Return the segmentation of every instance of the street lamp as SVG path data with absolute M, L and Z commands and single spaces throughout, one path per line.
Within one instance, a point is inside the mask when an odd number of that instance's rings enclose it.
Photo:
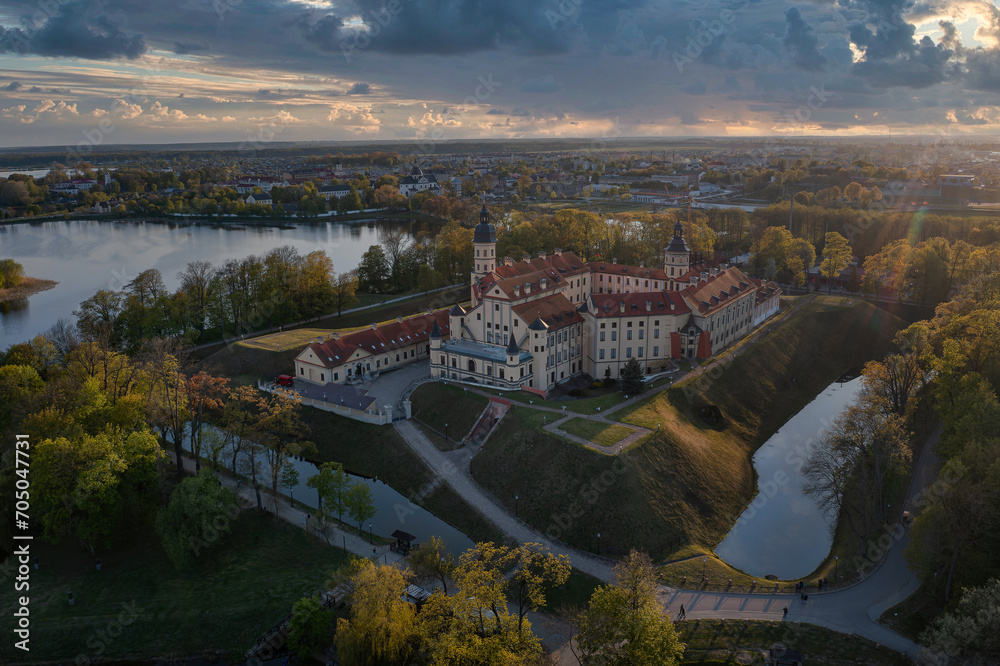
M 597 553 L 599 556 L 600 552 L 600 539 L 601 535 L 599 531 L 597 534 Z
M 707 573 L 707 557 L 703 557 L 703 578 L 706 577 Z
M 519 515 L 518 507 L 519 495 L 515 493 L 515 516 L 518 517 Z
M 446 440 L 448 437 L 448 423 L 446 423 L 444 424 L 445 430 L 445 434 Z
M 373 537 L 372 524 L 370 521 L 369 525 L 370 531 L 370 544 L 373 545 Z
M 839 580 L 839 555 L 835 555 L 835 579 Z

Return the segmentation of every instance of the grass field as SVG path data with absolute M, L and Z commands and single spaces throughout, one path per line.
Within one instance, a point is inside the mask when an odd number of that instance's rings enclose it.
M 101 554 L 102 571 L 97 572 L 92 555 L 72 544 L 55 546 L 36 540 L 31 549 L 40 557 L 41 569 L 30 573 L 31 661 L 80 662 L 78 655 L 89 659 L 162 658 L 195 654 L 241 656 L 263 633 L 290 612 L 293 601 L 324 588 L 329 575 L 347 561 L 347 555 L 283 521 L 245 510 L 219 548 L 204 554 L 190 571 L 178 572 L 168 560 L 151 528 L 139 527 L 122 539 L 121 545 Z M 12 648 L 11 639 L 0 646 L 0 661 L 25 661 L 26 655 Z M 13 595 L 4 595 L 1 607 L 7 618 L 13 611 Z M 77 602 L 69 607 L 67 594 L 71 589 Z
M 239 346 L 275 352 L 287 349 L 301 349 L 315 340 L 327 338 L 330 334 L 329 329 L 307 328 L 300 328 L 267 335 L 235 343 Z
M 751 454 L 790 417 L 843 372 L 885 352 L 900 321 L 864 302 L 847 307 L 811 302 L 717 373 L 707 374 L 685 392 L 683 384 L 630 407 L 621 420 L 661 431 L 621 454 L 611 458 L 562 441 L 537 429 L 537 414 L 523 408 L 511 412 L 471 465 L 476 480 L 500 499 L 520 494 L 520 518 L 537 528 L 582 549 L 596 550 L 596 532 L 601 532 L 602 551 L 615 555 L 633 546 L 647 550 L 656 562 L 667 559 L 683 546 L 694 545 L 709 551 L 725 534 L 756 490 Z M 696 407 L 706 403 L 718 405 L 724 417 L 723 424 L 711 428 L 697 416 Z M 798 379 L 792 388 L 783 387 L 790 376 Z
M 432 473 L 392 427 L 361 423 L 317 409 L 307 408 L 302 410 L 302 417 L 311 430 L 310 439 L 315 443 L 318 453 L 315 457 L 321 462 L 331 461 L 342 463 L 347 470 L 362 475 L 372 477 L 377 476 L 405 496 L 411 497 L 432 479 Z
M 472 429 L 488 403 L 488 399 L 475 393 L 470 393 L 460 386 L 435 382 L 431 382 L 418 387 L 411 396 L 413 416 L 441 433 L 446 433 L 449 438 L 460 441 Z
M 611 425 L 596 421 L 580 418 L 576 418 L 568 421 L 559 428 L 565 431 L 602 446 L 610 447 L 631 434 L 631 430 L 623 426 Z
M 802 653 L 805 664 L 820 664 L 882 666 L 900 665 L 910 663 L 905 657 L 858 636 L 842 634 L 825 628 L 803 623 L 754 621 L 688 620 L 676 624 L 677 635 L 686 646 L 682 664 L 765 664 L 764 655 L 773 643 L 778 643 Z

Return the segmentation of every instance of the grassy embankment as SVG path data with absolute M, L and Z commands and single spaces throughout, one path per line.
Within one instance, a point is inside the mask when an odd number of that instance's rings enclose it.
M 487 398 L 475 393 L 471 393 L 461 385 L 437 383 L 430 383 L 418 387 L 411 396 L 413 418 L 421 425 L 424 432 L 437 448 L 443 451 L 453 450 L 461 446 L 462 441 L 474 426 L 485 409 L 488 402 Z
M 518 409 L 512 412 L 471 465 L 475 478 L 512 510 L 514 494 L 520 495 L 520 517 L 531 525 L 582 549 L 595 551 L 600 531 L 602 552 L 613 555 L 634 547 L 645 549 L 655 560 L 696 556 L 715 547 L 757 489 L 750 456 L 777 429 L 845 371 L 886 353 L 900 321 L 866 303 L 842 306 L 821 302 L 808 304 L 726 366 L 696 385 L 702 395 L 686 392 L 684 383 L 643 401 L 616 416 L 621 420 L 654 429 L 662 423 L 661 432 L 618 456 L 609 457 L 563 442 L 529 426 Z M 719 407 L 724 419 L 717 427 L 705 424 L 695 411 L 705 403 Z M 796 384 L 786 387 L 785 383 L 794 376 Z
M 814 625 L 801 623 L 754 621 L 687 620 L 676 624 L 678 636 L 687 646 L 681 663 L 711 665 L 746 664 L 766 664 L 764 656 L 773 643 L 780 643 L 802 653 L 806 664 L 824 664 L 878 666 L 891 666 L 911 663 L 903 655 L 880 647 L 871 641 L 854 635 L 847 635 Z
M 151 526 L 136 526 L 107 551 L 100 552 L 102 570 L 97 572 L 94 558 L 82 548 L 67 544 L 53 545 L 36 539 L 31 550 L 40 557 L 40 571 L 31 571 L 30 586 L 31 638 L 30 662 L 87 663 L 78 659 L 147 659 L 153 656 L 217 655 L 239 660 L 257 638 L 291 611 L 292 604 L 301 597 L 325 589 L 332 572 L 346 563 L 348 556 L 311 535 L 272 516 L 246 509 L 217 548 L 204 553 L 190 570 L 177 571 L 166 556 Z M 29 661 L 29 654 L 13 649 L 10 639 L 0 649 L 0 661 Z M 14 612 L 13 595 L 6 595 L 0 608 L 7 618 Z M 72 591 L 76 601 L 74 607 L 67 604 L 67 591 Z

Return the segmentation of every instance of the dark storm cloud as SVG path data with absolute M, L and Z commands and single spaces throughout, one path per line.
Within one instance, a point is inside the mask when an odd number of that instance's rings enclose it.
M 1000 92 L 1000 50 L 986 50 L 979 49 L 966 51 L 966 84 L 970 89 L 997 93 Z
M 797 7 L 793 7 L 786 10 L 785 15 L 787 24 L 783 42 L 793 56 L 793 60 L 796 65 L 804 69 L 813 71 L 823 69 L 826 63 L 826 59 L 817 49 L 818 40 L 812 27 L 805 21 Z
M 74 2 L 59 6 L 57 12 L 44 18 L 38 16 L 33 23 L 26 23 L 33 27 L 9 28 L 0 27 L 0 52 L 31 54 L 54 57 L 72 57 L 101 60 L 121 58 L 135 59 L 144 53 L 147 47 L 142 34 L 128 34 L 107 14 L 101 11 L 102 7 L 99 3 L 85 2 Z
M 181 41 L 174 42 L 173 52 L 180 55 L 208 52 L 210 48 L 209 44 Z
M 952 61 L 954 51 L 934 42 L 925 35 L 909 54 L 890 59 L 865 59 L 854 66 L 854 71 L 872 83 L 883 86 L 904 86 L 914 88 L 924 88 L 948 80 L 959 79 L 961 75 L 961 67 Z
M 561 91 L 562 87 L 559 83 L 555 81 L 552 75 L 547 75 L 543 77 L 528 79 L 520 87 L 520 92 L 533 93 L 553 93 Z
M 24 86 L 18 81 L 12 81 L 11 83 L 3 87 L 2 90 L 9 91 L 13 92 L 18 90 Z
M 351 88 L 347 92 L 348 95 L 366 95 L 371 93 L 371 87 L 369 83 L 362 82 L 358 82 L 351 86 Z
M 573 33 L 572 26 L 560 24 L 567 19 L 556 3 L 549 1 L 540 3 L 536 0 L 509 0 L 502 2 L 486 0 L 357 0 L 357 7 L 366 27 L 363 35 L 353 30 L 345 30 L 342 16 L 330 13 L 305 30 L 307 39 L 326 51 L 343 51 L 345 47 L 353 46 L 385 53 L 407 55 L 450 55 L 492 50 L 507 46 L 529 54 L 558 53 L 568 51 Z

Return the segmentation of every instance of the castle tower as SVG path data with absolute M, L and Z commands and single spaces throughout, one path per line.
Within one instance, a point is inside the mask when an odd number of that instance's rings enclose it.
M 484 202 L 480 215 L 480 222 L 475 228 L 473 242 L 474 246 L 473 269 L 471 277 L 472 287 L 472 301 L 474 305 L 478 302 L 475 287 L 477 281 L 496 269 L 496 235 L 495 228 L 490 222 L 490 216 Z
M 674 226 L 672 239 L 665 249 L 664 254 L 664 269 L 669 286 L 669 290 L 676 290 L 676 279 L 687 273 L 690 267 L 690 250 L 683 237 L 683 226 L 679 220 Z

